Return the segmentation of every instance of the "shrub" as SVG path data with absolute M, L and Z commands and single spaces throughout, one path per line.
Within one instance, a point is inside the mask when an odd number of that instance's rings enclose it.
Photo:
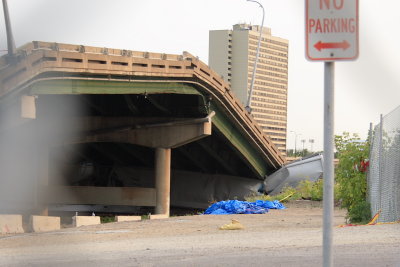
M 113 216 L 100 216 L 100 219 L 101 223 L 106 223 L 115 222 L 115 217 Z
M 371 204 L 366 201 L 361 201 L 363 202 L 356 203 L 348 212 L 347 218 L 349 219 L 351 223 L 356 223 L 365 224 L 369 222 L 371 218 L 371 214 L 370 205 Z
M 337 197 L 340 201 L 342 207 L 348 209 L 348 217 L 352 223 L 368 221 L 371 217 L 369 205 L 366 200 L 367 188 L 366 172 L 361 167 L 361 163 L 368 158 L 369 152 L 369 146 L 367 142 L 362 142 L 356 134 L 351 135 L 345 132 L 342 136 L 335 136 L 335 143 L 339 160 L 339 164 L 335 171 L 337 187 Z
M 290 187 L 292 186 L 287 186 L 283 187 L 282 192 L 276 195 L 253 195 L 245 198 L 246 201 L 253 202 L 257 200 L 270 200 L 268 201 L 278 200 L 284 202 L 291 200 L 297 200 L 302 199 L 319 201 L 322 200 L 322 195 L 323 185 L 322 187 L 323 181 L 320 179 L 315 182 L 312 182 L 308 180 L 304 180 L 300 182 L 296 188 Z
M 300 193 L 300 197 L 303 199 L 311 200 L 320 201 L 322 200 L 323 192 L 323 183 L 322 179 L 318 179 L 317 181 L 313 182 L 306 180 L 301 181 L 297 187 L 296 188 L 299 193 Z

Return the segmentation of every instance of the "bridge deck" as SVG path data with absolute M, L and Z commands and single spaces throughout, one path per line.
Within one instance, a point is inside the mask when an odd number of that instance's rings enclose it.
M 21 92 L 40 82 L 59 80 L 96 81 L 119 82 L 134 82 L 179 83 L 193 85 L 202 94 L 211 98 L 215 108 L 223 112 L 229 119 L 246 137 L 247 141 L 261 156 L 261 160 L 268 168 L 258 170 L 260 176 L 277 169 L 285 162 L 285 158 L 248 112 L 232 92 L 228 84 L 216 73 L 205 64 L 187 52 L 182 55 L 175 55 L 124 50 L 42 42 L 32 42 L 18 49 L 18 56 L 17 63 L 8 65 L 6 57 L 0 58 L 0 102 Z M 124 92 L 112 91 L 116 94 Z M 242 148 L 243 154 L 246 149 Z

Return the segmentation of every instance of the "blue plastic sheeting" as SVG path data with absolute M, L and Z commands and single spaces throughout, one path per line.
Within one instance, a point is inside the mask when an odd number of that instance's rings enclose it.
M 258 200 L 254 202 L 241 201 L 235 200 L 229 200 L 227 201 L 221 201 L 213 204 L 203 213 L 213 215 L 234 214 L 262 214 L 267 213 L 269 209 L 285 209 L 285 206 L 277 200 L 273 201 L 266 201 Z

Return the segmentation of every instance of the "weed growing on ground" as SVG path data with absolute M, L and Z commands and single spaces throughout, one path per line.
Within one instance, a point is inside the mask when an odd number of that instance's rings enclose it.
M 107 223 L 114 222 L 116 221 L 114 216 L 100 216 L 100 219 L 101 223 Z
M 253 195 L 246 198 L 245 199 L 250 202 L 253 202 L 257 200 L 261 200 L 266 201 L 266 200 L 271 201 L 277 200 L 282 202 L 286 202 L 290 200 L 308 199 L 313 200 L 322 200 L 322 192 L 320 197 L 319 195 L 319 191 L 323 192 L 320 188 L 320 182 L 316 182 L 314 183 L 310 181 L 301 181 L 296 188 L 289 186 L 285 186 L 280 194 L 272 195 Z

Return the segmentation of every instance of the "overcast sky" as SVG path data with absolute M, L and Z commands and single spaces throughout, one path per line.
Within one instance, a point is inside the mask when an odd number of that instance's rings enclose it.
M 208 34 L 210 30 L 231 28 L 233 24 L 244 23 L 260 24 L 262 12 L 258 5 L 244 0 L 142 0 L 7 0 L 17 47 L 34 40 L 76 44 L 144 51 L 180 54 L 186 50 L 208 63 Z M 399 27 L 400 23 L 400 2 L 391 0 L 360 0 L 360 55 L 358 60 L 353 62 L 337 62 L 336 67 L 335 92 L 335 133 L 339 134 L 345 131 L 359 133 L 362 137 L 366 137 L 370 122 L 379 123 L 379 114 L 387 114 L 400 104 L 400 55 L 399 51 L 400 37 Z M 289 131 L 296 131 L 299 136 L 297 140 L 297 149 L 302 148 L 301 139 L 306 139 L 305 147 L 309 149 L 308 139 L 315 139 L 314 149 L 322 149 L 323 123 L 323 62 L 310 62 L 305 59 L 304 0 L 260 0 L 266 11 L 265 26 L 272 28 L 272 34 L 289 40 L 289 85 L 288 120 L 288 148 L 294 148 L 294 134 Z M 6 49 L 4 19 L 0 23 L 1 31 L 0 50 Z

